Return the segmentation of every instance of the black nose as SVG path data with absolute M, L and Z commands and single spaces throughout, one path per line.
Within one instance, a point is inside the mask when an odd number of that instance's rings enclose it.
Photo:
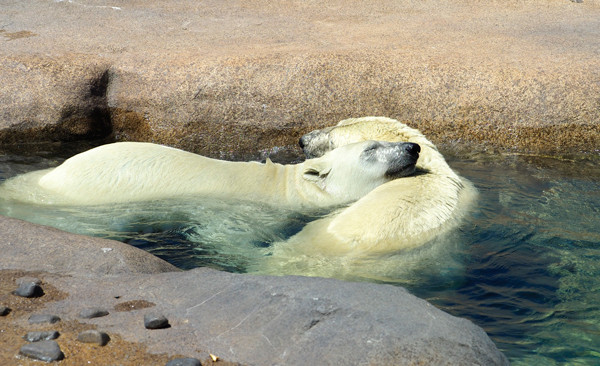
M 301 137 L 298 142 L 301 149 L 302 147 L 302 150 L 305 146 L 305 144 L 302 137 Z
M 404 146 L 405 151 L 410 154 L 417 154 L 419 153 L 421 149 L 419 145 L 415 143 L 405 143 Z

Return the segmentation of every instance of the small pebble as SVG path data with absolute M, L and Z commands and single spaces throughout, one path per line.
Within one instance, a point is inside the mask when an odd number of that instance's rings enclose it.
M 61 360 L 65 357 L 59 346 L 57 342 L 53 340 L 47 340 L 33 343 L 29 343 L 21 347 L 20 354 L 35 359 L 47 362 L 51 362 Z
M 168 366 L 201 366 L 201 362 L 197 359 L 193 358 L 179 358 L 170 361 L 165 365 Z
M 29 323 L 33 324 L 38 323 L 50 323 L 52 324 L 60 321 L 61 320 L 59 316 L 48 314 L 37 314 L 29 317 Z
M 48 340 L 52 340 L 58 338 L 60 334 L 59 333 L 58 331 L 37 331 L 33 332 L 29 332 L 23 337 L 26 341 L 31 342 L 36 342 Z
M 88 343 L 93 343 L 97 344 L 101 346 L 105 346 L 110 340 L 110 338 L 107 333 L 95 330 L 88 330 L 78 333 L 77 340 L 81 342 Z
M 5 306 L 0 305 L 0 316 L 5 316 L 9 314 L 11 310 L 11 309 Z
M 82 310 L 79 315 L 79 317 L 84 318 L 93 318 L 102 317 L 107 315 L 110 313 L 106 310 L 101 308 L 89 308 Z
M 144 324 L 147 329 L 161 329 L 170 327 L 169 322 L 168 324 L 168 319 L 162 315 L 154 314 L 148 314 L 144 316 Z
M 38 283 L 31 281 L 33 282 L 22 281 L 17 289 L 12 293 L 18 296 L 30 298 L 35 297 L 39 297 L 45 295 L 42 289 Z

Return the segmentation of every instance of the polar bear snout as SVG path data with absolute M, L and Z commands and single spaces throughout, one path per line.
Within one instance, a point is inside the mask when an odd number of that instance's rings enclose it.
M 390 178 L 397 178 L 407 176 L 413 174 L 416 169 L 416 165 L 421 149 L 418 144 L 409 142 L 403 142 L 399 143 L 387 143 L 385 147 L 391 151 L 386 152 L 384 148 L 383 153 L 390 157 L 388 161 L 389 165 L 385 175 Z
M 419 152 L 420 154 L 421 149 L 419 145 L 415 143 L 404 143 L 403 146 L 404 150 L 409 154 L 412 154 L 417 156 L 418 157 Z

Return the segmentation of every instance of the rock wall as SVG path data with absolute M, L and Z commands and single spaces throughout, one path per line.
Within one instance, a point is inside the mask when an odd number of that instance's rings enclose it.
M 253 152 L 275 146 L 294 144 L 301 134 L 348 117 L 382 115 L 402 120 L 426 133 L 435 143 L 482 143 L 485 147 L 549 153 L 594 152 L 600 145 L 600 48 L 600 6 L 597 1 L 537 0 L 527 2 L 429 1 L 386 1 L 375 4 L 353 1 L 331 0 L 315 3 L 261 0 L 246 2 L 131 1 L 126 3 L 95 0 L 67 1 L 38 0 L 5 4 L 0 19 L 0 145 L 102 138 L 159 142 L 214 156 L 224 152 Z

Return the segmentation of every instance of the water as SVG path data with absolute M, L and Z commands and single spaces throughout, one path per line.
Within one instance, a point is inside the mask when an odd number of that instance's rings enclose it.
M 440 245 L 426 247 L 403 255 L 403 271 L 396 272 L 396 278 L 384 278 L 377 281 L 399 284 L 451 314 L 467 318 L 483 328 L 515 365 L 600 365 L 600 169 L 597 156 L 561 159 L 509 155 L 471 154 L 461 153 L 459 157 L 445 151 L 451 166 L 475 184 L 480 192 L 478 206 L 465 224 Z M 176 200 L 82 208 L 54 207 L 43 209 L 0 201 L 0 213 L 81 233 L 120 240 L 144 249 L 182 268 L 205 266 L 236 272 L 244 272 L 269 256 L 272 244 L 286 239 L 323 213 L 297 213 L 252 203 L 187 198 Z M 32 154 L 11 154 L 0 157 L 0 180 L 28 171 L 57 165 L 74 151 L 49 151 Z

